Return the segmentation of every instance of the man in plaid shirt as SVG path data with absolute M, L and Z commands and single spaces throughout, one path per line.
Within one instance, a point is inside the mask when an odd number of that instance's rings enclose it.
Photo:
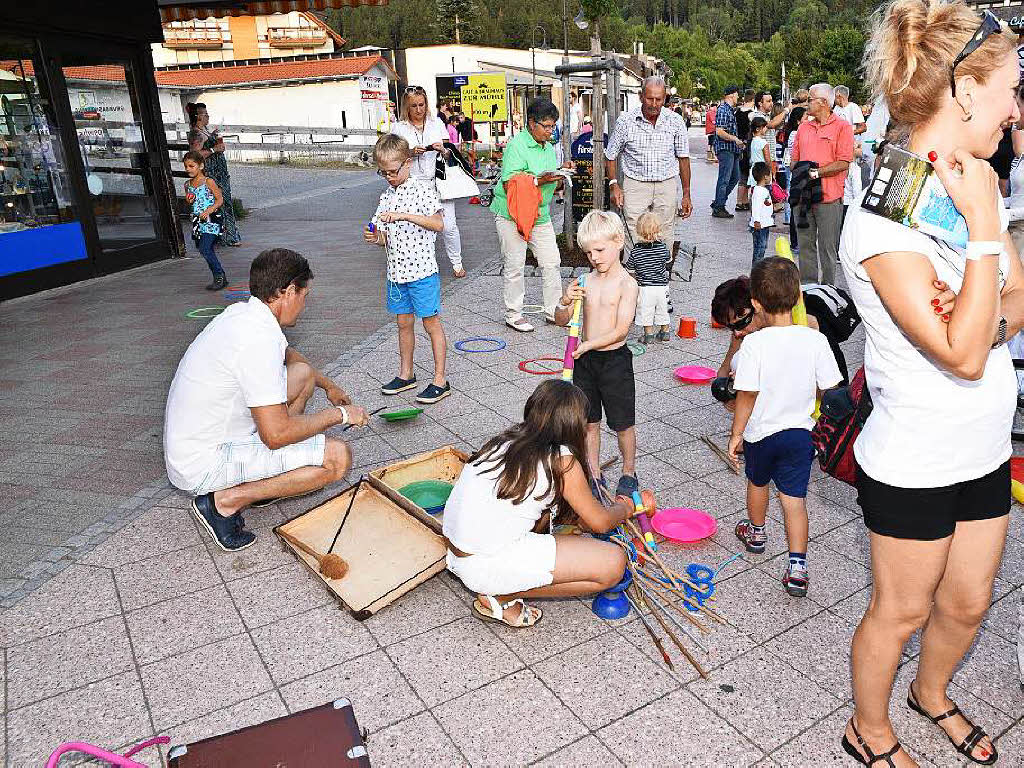
M 636 223 L 641 213 L 650 210 L 659 218 L 663 239 L 670 243 L 674 240 L 675 215 L 685 218 L 691 214 L 689 145 L 686 123 L 682 116 L 665 108 L 666 84 L 662 77 L 650 77 L 644 80 L 640 107 L 619 116 L 605 151 L 607 176 L 609 180 L 611 203 L 622 210 L 632 239 L 636 243 Z M 623 180 L 621 187 L 617 179 L 617 161 L 621 156 Z M 682 191 L 681 201 L 679 195 L 680 184 Z
M 718 218 L 734 218 L 733 214 L 725 210 L 726 202 L 739 181 L 741 156 L 745 143 L 738 135 L 738 129 L 734 110 L 738 99 L 738 89 L 734 86 L 730 86 L 725 89 L 723 100 L 719 106 L 716 116 L 715 150 L 719 160 L 719 165 L 715 199 L 712 204 L 712 216 Z

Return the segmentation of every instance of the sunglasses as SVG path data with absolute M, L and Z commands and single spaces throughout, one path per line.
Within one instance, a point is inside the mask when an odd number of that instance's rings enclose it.
M 405 88 L 405 93 L 425 93 L 425 89 L 421 86 L 415 85 L 410 85 Z
M 961 53 L 953 60 L 950 77 L 952 95 L 956 97 L 955 73 L 956 67 L 979 48 L 991 35 L 1002 33 L 1001 21 L 989 11 L 985 9 L 982 13 L 982 21 L 977 30 L 965 46 Z
M 730 331 L 737 332 L 745 329 L 750 325 L 754 316 L 754 312 L 752 309 L 748 314 L 743 317 L 737 319 L 731 323 L 726 323 L 725 325 Z

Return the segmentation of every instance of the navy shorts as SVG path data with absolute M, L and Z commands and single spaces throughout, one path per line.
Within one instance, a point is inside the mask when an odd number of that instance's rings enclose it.
M 428 318 L 439 314 L 441 310 L 441 283 L 439 273 L 435 273 L 427 277 L 408 283 L 395 283 L 388 280 L 386 286 L 388 311 L 394 314 L 414 314 L 419 318 Z
M 784 430 L 752 443 L 744 441 L 745 470 L 747 479 L 756 487 L 765 487 L 773 480 L 779 492 L 787 496 L 798 498 L 806 497 L 814 454 L 810 430 L 794 428 Z

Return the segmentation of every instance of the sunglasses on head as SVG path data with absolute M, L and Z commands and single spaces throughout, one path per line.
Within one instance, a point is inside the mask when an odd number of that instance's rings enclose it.
M 405 93 L 425 93 L 425 89 L 421 86 L 415 85 L 410 85 L 405 88 Z
M 951 69 L 950 80 L 952 95 L 956 97 L 955 73 L 956 67 L 979 48 L 992 34 L 1001 34 L 1002 26 L 1000 21 L 991 11 L 985 10 L 982 14 L 982 21 L 975 33 L 967 43 L 962 51 L 953 61 Z
M 753 308 L 745 317 L 738 318 L 731 323 L 726 323 L 725 325 L 730 331 L 737 332 L 743 330 L 749 326 L 752 321 L 754 314 Z

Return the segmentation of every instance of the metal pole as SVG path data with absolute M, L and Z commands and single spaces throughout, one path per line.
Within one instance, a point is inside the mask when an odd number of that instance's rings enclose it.
M 531 44 L 531 62 L 532 82 L 532 86 L 533 96 L 536 97 L 537 87 L 536 71 L 535 60 L 535 46 Z M 535 44 L 535 40 L 531 42 Z
M 563 93 L 562 104 L 562 121 L 563 127 L 561 138 L 563 153 L 563 158 L 567 161 L 571 160 L 570 74 L 564 71 L 561 76 Z M 573 209 L 573 188 L 566 184 L 565 191 L 565 202 L 563 206 L 563 229 L 567 249 L 572 250 L 575 245 L 575 239 Z M 562 17 L 564 49 L 562 63 L 564 67 L 569 64 L 568 49 L 568 0 L 563 0 Z
M 604 193 L 605 172 L 604 165 L 604 103 L 603 72 L 596 68 L 592 77 L 592 92 L 593 152 L 593 210 L 603 210 L 605 202 Z M 594 20 L 591 36 L 591 55 L 595 65 L 601 57 L 600 42 L 600 28 L 599 21 Z

